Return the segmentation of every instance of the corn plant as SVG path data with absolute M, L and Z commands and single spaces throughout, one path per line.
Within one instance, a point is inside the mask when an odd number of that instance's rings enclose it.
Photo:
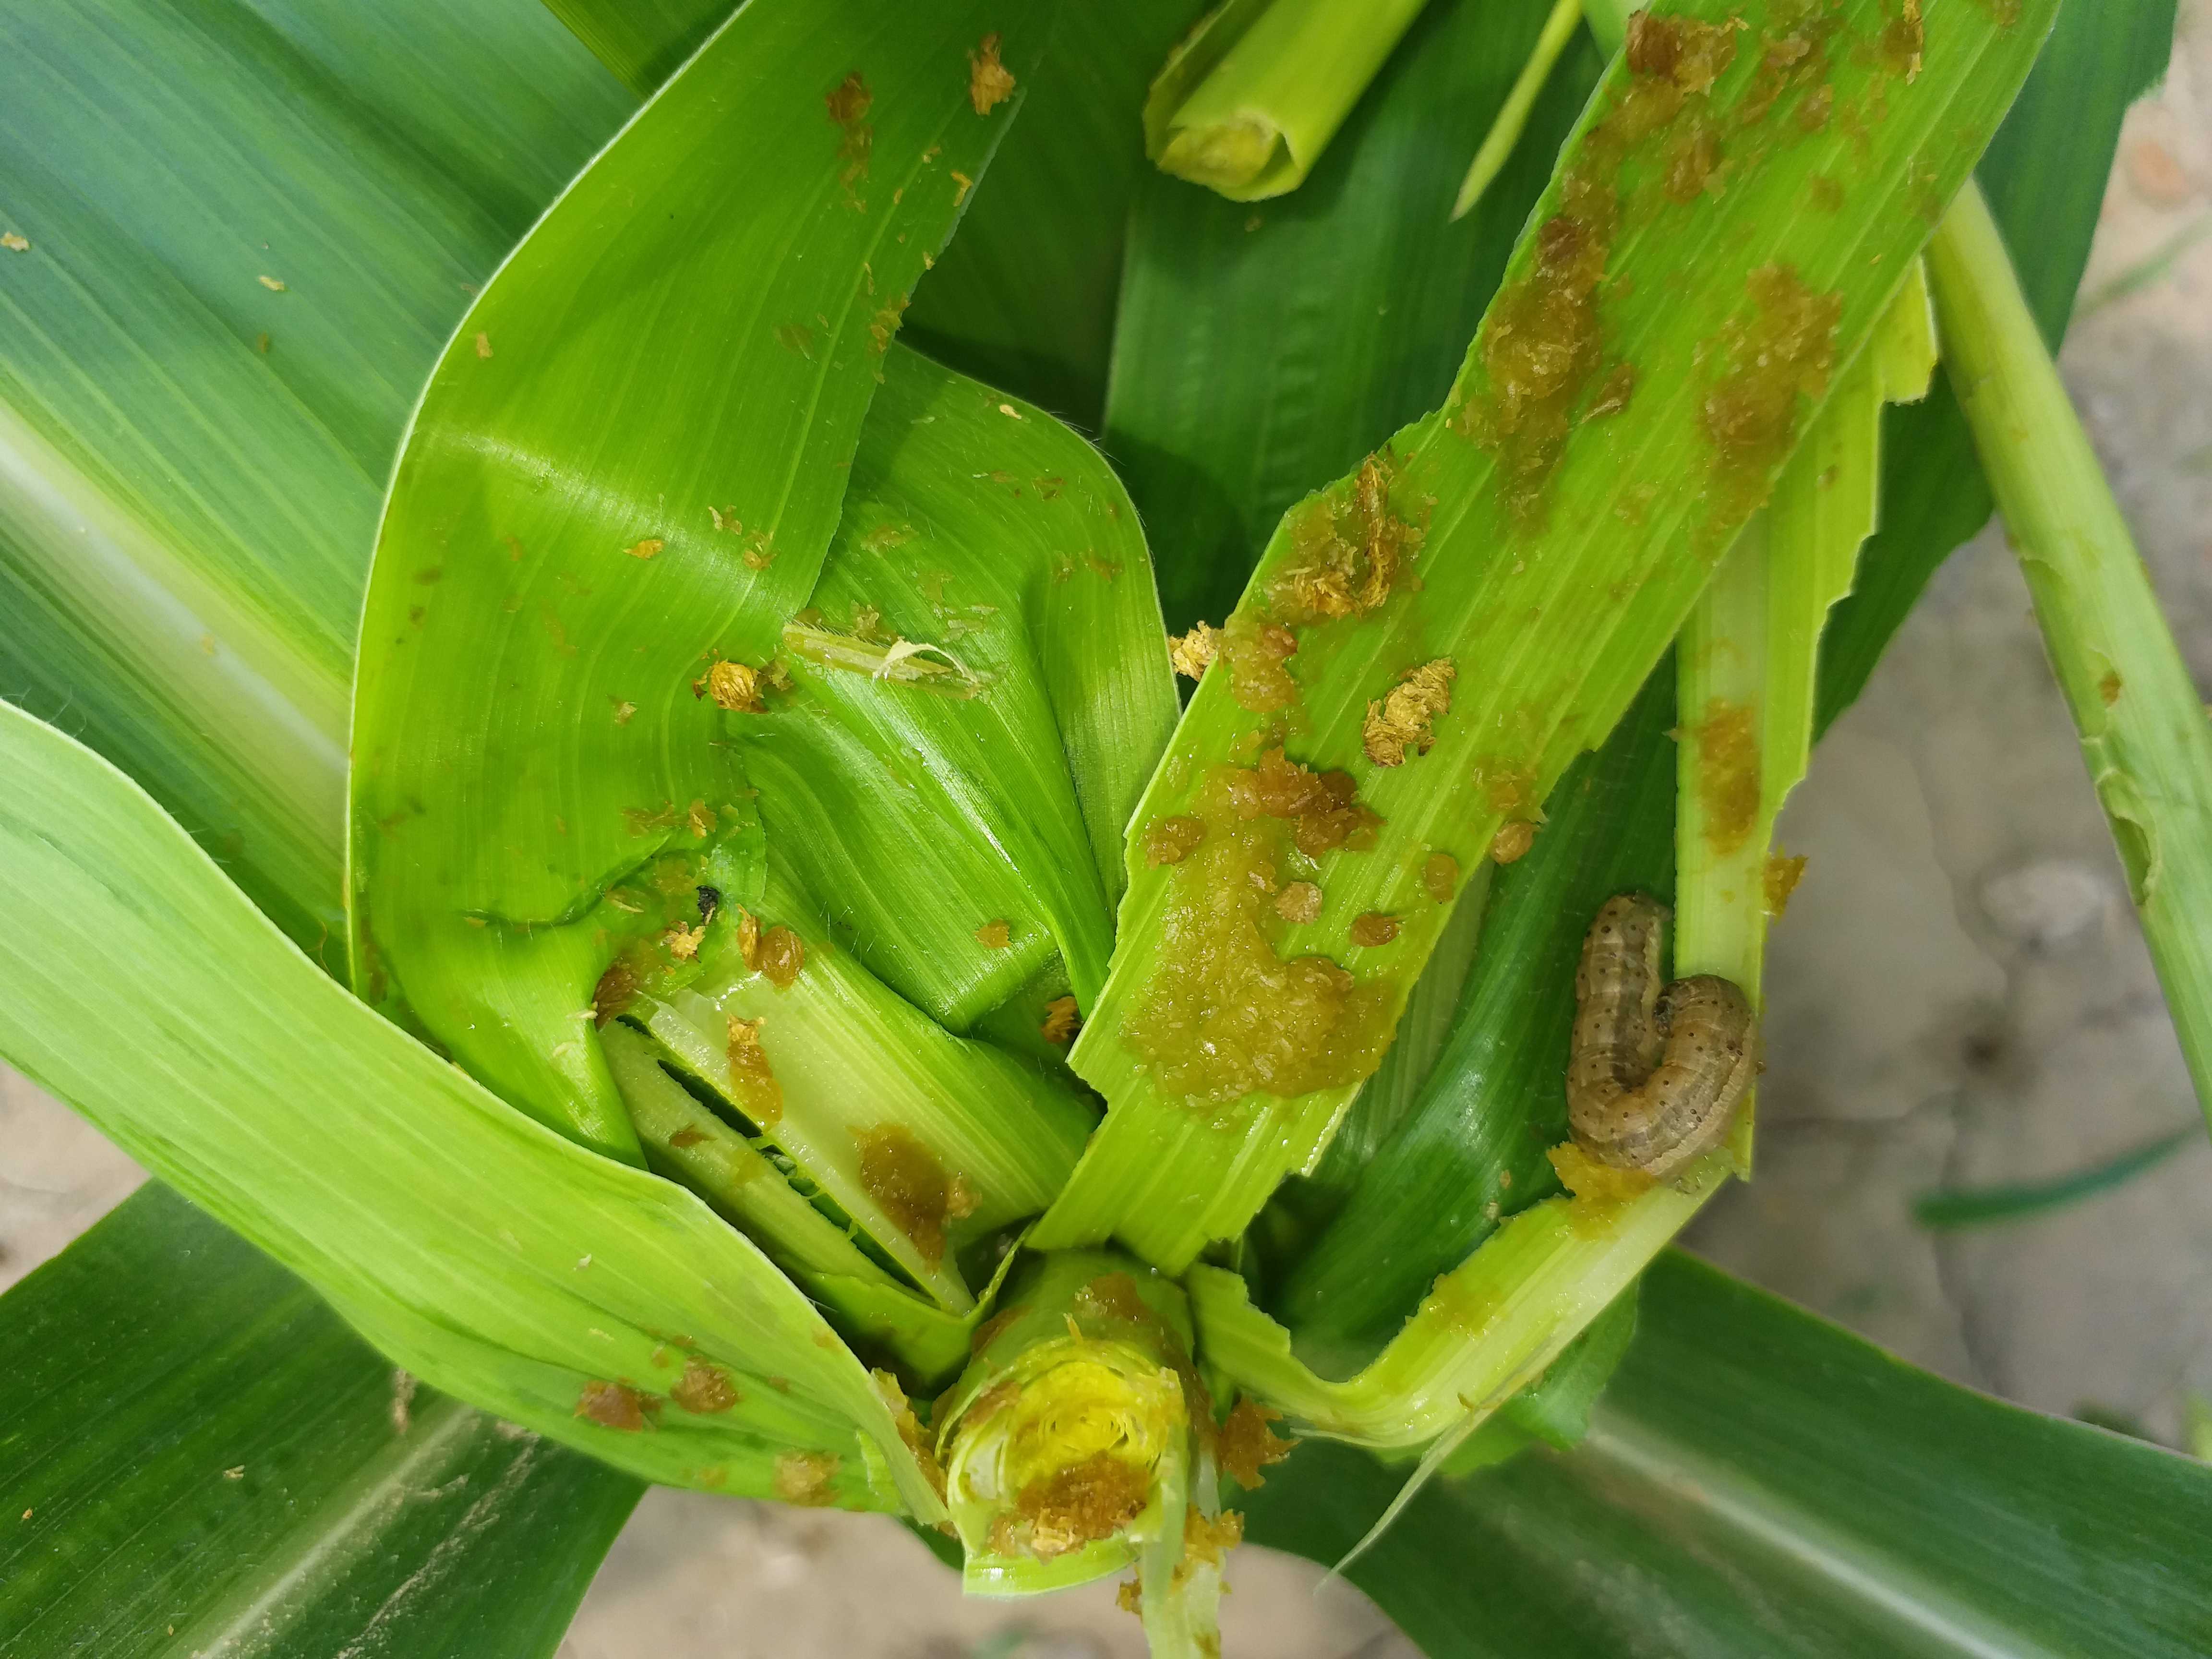
M 1956 1389 L 1666 1249 L 1703 1203 L 1752 1170 L 1763 943 L 1795 878 L 1775 817 L 1932 568 L 1997 502 L 2013 532 L 2202 1092 L 2212 736 L 2051 365 L 2124 106 L 2163 66 L 2172 9 L 2037 0 L 1701 0 L 1658 6 L 1420 3 L 781 0 L 191 8 L 160 0 L 11 6 L 0 347 L 0 1049 L 161 1178 L 1 1302 L 0 1654 L 548 1654 L 643 1483 L 902 1516 L 988 1597 L 1117 1577 L 1157 1655 L 1218 1653 L 1218 1601 L 1246 1537 L 1344 1566 L 1428 1652 L 2203 1652 L 2212 1480 L 2192 1462 Z

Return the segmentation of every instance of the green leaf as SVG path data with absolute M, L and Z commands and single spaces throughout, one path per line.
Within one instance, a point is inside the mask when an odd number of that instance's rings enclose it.
M 432 1385 L 651 1480 L 938 1516 L 938 1502 L 902 1442 L 890 1405 L 811 1304 L 759 1250 L 682 1188 L 576 1146 L 502 1103 L 335 985 L 285 940 L 145 794 L 100 758 L 28 716 L 0 704 L 0 769 L 13 786 L 0 802 L 0 1055 L 82 1112 L 133 1157 L 306 1279 L 374 1346 Z
M 2045 1180 L 1971 1187 L 1950 1187 L 1932 1190 L 1913 1200 L 1914 1220 L 1925 1228 L 1943 1230 L 2003 1224 L 2033 1218 L 2103 1194 L 2160 1165 L 2184 1146 L 2194 1142 L 2201 1132 L 2192 1127 L 2161 1136 L 2088 1167 Z
M 1442 400 L 1520 229 L 1603 62 L 1584 42 L 1534 108 L 1528 137 L 1476 213 L 1457 225 L 1447 222 L 1460 139 L 1471 149 L 1542 25 L 1535 0 L 1433 0 L 1305 184 L 1295 195 L 1255 210 L 1154 173 L 1138 189 L 1106 414 L 1106 441 L 1152 535 L 1166 620 L 1176 632 L 1226 614 L 1284 510 Z
M 1179 1270 L 1210 1241 L 1239 1234 L 1285 1175 L 1311 1165 L 1358 1082 L 1372 1069 L 1448 912 L 1422 874 L 1438 854 L 1469 869 L 1506 820 L 1530 821 L 1570 761 L 1610 731 L 1744 520 L 1763 501 L 1830 379 L 1858 349 L 2034 60 L 2051 8 L 2027 8 L 2009 24 L 1957 6 L 1930 14 L 1919 73 L 1873 47 L 1888 21 L 1873 0 L 1835 14 L 1836 40 L 1785 71 L 1751 52 L 1714 80 L 1686 44 L 1674 71 L 1616 62 L 1522 241 L 1446 406 L 1285 520 L 1229 629 L 1224 664 L 1202 682 L 1140 813 L 1112 978 L 1071 1060 L 1109 1101 L 1109 1118 L 1036 1237 L 1042 1249 L 1117 1237 L 1154 1264 Z M 1231 797 L 1267 783 L 1267 745 L 1284 742 L 1319 772 L 1340 771 L 1380 824 L 1318 840 L 1319 914 L 1285 927 L 1245 884 L 1289 827 L 1254 824 Z M 1368 714 L 1413 676 L 1457 666 L 1448 712 L 1431 686 L 1419 759 L 1376 763 Z M 1173 817 L 1209 825 L 1214 846 L 1140 868 L 1152 827 Z M 1680 201 L 1683 156 L 1712 165 L 1715 143 L 1730 164 L 1724 194 Z M 1832 214 L 1798 212 L 1819 179 L 1842 196 Z M 1711 51 L 1731 56 L 1734 33 L 1711 27 Z M 1850 118 L 1820 122 L 1828 97 Z
M 0 1412 L 0 1482 L 11 1508 L 0 1534 L 0 1656 L 26 1659 L 82 1651 L 114 1659 L 186 1652 L 467 1654 L 473 1659 L 550 1659 L 601 1559 L 642 1491 L 638 1480 L 422 1389 L 366 1347 L 303 1284 L 165 1188 L 149 1184 L 0 1302 L 0 1366 L 11 1385 Z
M 338 929 L 346 711 L 352 644 L 378 502 L 407 410 L 471 292 L 624 112 L 621 92 L 532 0 L 185 9 L 147 0 L 21 0 L 9 5 L 0 94 L 13 115 L 0 145 L 9 182 L 5 228 L 31 243 L 0 269 L 0 692 L 58 720 L 141 778 L 294 938 L 311 948 Z
M 1011 112 L 970 100 L 970 53 L 1005 27 L 1004 59 L 1018 78 L 1034 64 L 1042 20 L 981 3 L 889 13 L 860 1 L 756 0 L 712 38 L 543 218 L 472 308 L 426 389 L 394 477 L 363 619 L 356 705 L 350 871 L 356 981 L 373 1002 L 410 1013 L 508 1098 L 615 1157 L 638 1158 L 634 1135 L 578 1012 L 622 944 L 671 923 L 610 902 L 613 884 L 660 861 L 741 860 L 757 830 L 726 696 L 703 695 L 714 663 L 763 667 L 821 572 L 880 368 L 912 285 L 949 233 Z
M 2132 1659 L 2201 1654 L 2212 1642 L 2212 1580 L 2201 1541 L 2212 1520 L 2212 1471 L 2170 1452 L 1989 1400 L 1909 1367 L 1863 1341 L 1685 1256 L 1668 1254 L 1646 1276 L 1636 1340 L 1578 1449 L 1563 1455 L 1536 1449 L 1464 1482 L 1432 1481 L 1384 1537 L 1346 1571 L 1433 1659 L 1532 1654 L 1685 1656 L 2047 1653 Z M 1250 1540 L 1328 1563 L 1339 1559 L 1396 1493 L 1403 1476 L 1345 1448 L 1308 1442 L 1246 1502 Z

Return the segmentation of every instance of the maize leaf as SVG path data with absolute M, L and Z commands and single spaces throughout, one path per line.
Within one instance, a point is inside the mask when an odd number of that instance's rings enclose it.
M 0 1302 L 0 1367 L 12 1384 L 0 1418 L 0 1485 L 25 1512 L 0 1532 L 0 1656 L 29 1659 L 75 1651 L 125 1659 L 188 1652 L 318 1656 L 358 1651 L 470 1654 L 472 1659 L 552 1659 L 577 1604 L 642 1489 L 638 1480 L 422 1389 L 368 1349 L 299 1279 L 157 1183 L 149 1183 Z
M 28 241 L 0 270 L 0 690 L 58 721 L 139 777 L 294 939 L 338 967 L 347 690 L 368 550 L 392 452 L 420 383 L 477 285 L 622 118 L 620 91 L 532 0 L 182 9 L 152 0 L 17 0 L 0 9 L 7 231 Z

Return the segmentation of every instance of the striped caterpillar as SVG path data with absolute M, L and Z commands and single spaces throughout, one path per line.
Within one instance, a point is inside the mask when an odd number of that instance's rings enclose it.
M 1714 975 L 1696 975 L 1662 986 L 1661 948 L 1668 910 L 1641 895 L 1622 895 L 1607 901 L 1587 935 L 1576 979 L 1577 1006 L 1566 1080 L 1570 1125 L 1577 1145 L 1600 1163 L 1662 1178 L 1713 1146 L 1725 1134 L 1757 1067 L 1754 1023 L 1744 994 L 1731 981 Z

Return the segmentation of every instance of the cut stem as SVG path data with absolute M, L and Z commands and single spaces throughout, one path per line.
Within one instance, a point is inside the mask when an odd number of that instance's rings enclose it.
M 1421 9 L 1425 0 L 1228 0 L 1200 22 L 1171 55 L 1153 83 L 1145 112 L 1147 155 L 1164 171 L 1212 189 L 1234 201 L 1255 201 L 1287 193 L 1302 183 L 1383 62 Z
M 2119 508 L 2037 328 L 1985 200 L 1970 182 L 1940 226 L 1928 256 L 1952 374 L 2009 537 L 2021 562 L 2048 653 L 2074 719 L 2085 762 L 2108 821 L 2201 1105 L 2212 1115 L 2212 729 Z

